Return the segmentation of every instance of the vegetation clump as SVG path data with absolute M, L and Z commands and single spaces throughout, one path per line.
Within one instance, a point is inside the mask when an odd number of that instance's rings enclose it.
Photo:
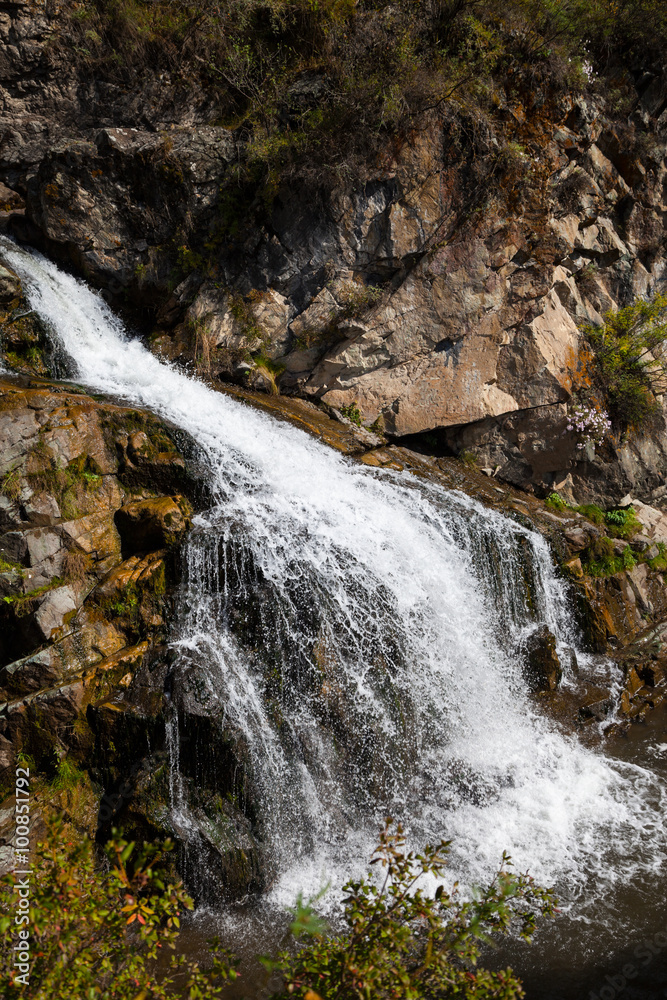
M 488 887 L 477 889 L 471 902 L 460 900 L 456 888 L 449 894 L 440 883 L 432 895 L 416 885 L 424 875 L 442 880 L 450 844 L 445 840 L 420 852 L 407 851 L 401 826 L 386 825 L 371 863 L 379 866 L 380 880 L 369 877 L 350 881 L 344 888 L 342 930 L 333 935 L 312 919 L 312 914 L 301 905 L 296 909 L 293 931 L 304 935 L 305 943 L 298 953 L 283 952 L 270 966 L 279 970 L 285 980 L 283 989 L 274 995 L 274 1000 L 286 1000 L 290 996 L 311 1000 L 315 997 L 324 1000 L 394 1000 L 428 1000 L 456 996 L 472 998 L 502 997 L 506 1000 L 524 995 L 521 985 L 510 969 L 493 972 L 478 966 L 481 946 L 495 935 L 513 932 L 530 941 L 538 915 L 552 915 L 556 909 L 553 893 L 537 886 L 531 876 L 509 873 L 510 858 L 504 854 L 501 869 Z
M 252 205 L 271 201 L 281 180 L 296 172 L 316 180 L 324 171 L 336 177 L 357 175 L 359 166 L 376 157 L 389 138 L 399 145 L 455 102 L 466 118 L 466 125 L 489 138 L 489 122 L 498 109 L 517 99 L 539 113 L 563 92 L 586 92 L 607 75 L 618 90 L 618 63 L 645 65 L 663 51 L 667 38 L 667 13 L 661 0 L 398 0 L 390 4 L 381 0 L 248 0 L 242 4 L 232 0 L 80 0 L 72 5 L 53 0 L 51 6 L 68 30 L 61 35 L 80 61 L 130 87 L 148 71 L 159 73 L 173 86 L 203 85 L 217 106 L 218 122 L 232 130 L 248 153 L 220 198 L 230 232 Z M 508 133 L 492 154 L 494 169 L 504 172 L 529 169 L 531 157 L 523 136 Z
M 362 423 L 362 415 L 356 402 L 357 401 L 352 401 L 351 403 L 340 407 L 340 411 L 341 415 L 360 428 Z
M 611 576 L 624 570 L 632 569 L 636 565 L 637 560 L 630 546 L 626 545 L 621 554 L 616 554 L 612 540 L 607 535 L 593 540 L 582 556 L 582 566 L 589 575 L 603 577 Z
M 508 856 L 490 885 L 475 892 L 471 901 L 461 901 L 456 888 L 449 894 L 442 883 L 450 842 L 443 841 L 420 852 L 407 851 L 402 829 L 387 822 L 371 864 L 379 866 L 379 880 L 369 876 L 346 883 L 340 927 L 334 932 L 299 897 L 289 931 L 300 944 L 263 961 L 268 971 L 282 981 L 272 1000 L 396 1000 L 434 1000 L 454 996 L 510 1000 L 523 996 L 522 986 L 510 969 L 491 971 L 478 966 L 481 947 L 494 936 L 512 932 L 530 941 L 538 917 L 555 913 L 553 892 L 538 887 L 529 875 L 512 875 Z M 32 872 L 29 983 L 23 995 L 40 1000 L 57 1000 L 64 996 L 104 1000 L 187 997 L 200 1000 L 223 996 L 226 985 L 237 978 L 237 962 L 216 940 L 211 940 L 204 968 L 183 956 L 167 958 L 164 952 L 174 950 L 183 914 L 194 906 L 180 883 L 168 878 L 165 859 L 173 844 L 138 846 L 123 840 L 117 832 L 106 848 L 107 862 L 102 865 L 90 838 L 78 836 L 62 818 L 49 823 L 46 840 L 37 846 Z M 9 904 L 0 918 L 0 981 L 4 988 L 20 985 L 14 959 L 15 929 Z M 68 795 L 79 774 L 61 763 L 53 780 Z M 11 873 L 0 879 L 0 895 L 8 905 L 14 891 L 14 877 Z M 416 884 L 425 874 L 440 882 L 432 895 Z
M 610 536 L 618 538 L 630 538 L 636 533 L 641 530 L 642 526 L 633 507 L 616 508 L 606 511 L 595 504 L 571 505 L 556 492 L 552 492 L 545 500 L 545 505 L 558 512 L 571 511 L 581 514 L 593 523 L 599 526 L 605 526 Z
M 602 325 L 585 325 L 584 332 L 592 348 L 594 372 L 593 376 L 594 388 L 599 390 L 605 401 L 611 418 L 618 427 L 638 426 L 655 416 L 659 409 L 656 397 L 667 392 L 667 357 L 665 353 L 667 337 L 667 296 L 657 295 L 649 299 L 639 301 L 618 311 L 605 313 Z
M 38 845 L 33 860 L 31 881 L 29 986 L 18 980 L 22 970 L 15 966 L 14 877 L 11 873 L 0 879 L 0 896 L 5 904 L 0 919 L 0 983 L 4 990 L 21 989 L 23 996 L 43 1000 L 56 1000 L 68 996 L 91 1000 L 135 1000 L 139 997 L 172 998 L 187 996 L 194 1000 L 221 996 L 224 984 L 237 976 L 231 957 L 214 942 L 208 956 L 208 972 L 181 956 L 168 962 L 168 973 L 157 975 L 154 965 L 162 949 L 173 949 L 179 933 L 181 914 L 193 906 L 181 883 L 168 883 L 164 873 L 164 859 L 173 844 L 150 845 L 140 849 L 118 837 L 107 845 L 108 865 L 101 865 L 93 842 L 60 820 L 50 823 L 46 840 Z M 69 788 L 75 776 L 61 767 L 55 780 L 64 789 Z

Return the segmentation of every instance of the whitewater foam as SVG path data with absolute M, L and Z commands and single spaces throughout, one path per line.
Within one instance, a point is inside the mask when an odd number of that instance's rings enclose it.
M 2 239 L 2 254 L 22 278 L 29 303 L 51 330 L 79 383 L 156 413 L 188 433 L 200 449 L 215 503 L 198 517 L 185 551 L 179 619 L 172 635 L 184 689 L 244 742 L 261 809 L 261 827 L 275 864 L 274 902 L 292 902 L 297 890 L 317 891 L 324 875 L 335 884 L 364 868 L 383 817 L 389 812 L 403 820 L 414 843 L 443 836 L 454 839 L 453 874 L 478 882 L 493 873 L 504 849 L 541 881 L 558 884 L 571 899 L 613 897 L 614 885 L 640 871 L 657 871 L 665 860 L 664 788 L 646 769 L 602 758 L 559 732 L 533 708 L 522 676 L 520 650 L 536 623 L 547 623 L 562 648 L 576 644 L 564 583 L 556 576 L 543 538 L 466 497 L 404 473 L 370 469 L 350 461 L 301 432 L 220 393 L 151 354 L 128 333 L 100 296 L 49 262 Z

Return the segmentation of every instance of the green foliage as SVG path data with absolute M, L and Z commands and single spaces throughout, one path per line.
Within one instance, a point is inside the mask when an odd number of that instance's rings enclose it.
M 643 527 L 637 517 L 633 507 L 617 508 L 606 511 L 595 504 L 572 505 L 568 503 L 556 493 L 552 492 L 545 500 L 545 506 L 557 511 L 562 512 L 569 510 L 579 513 L 598 526 L 605 526 L 612 537 L 623 538 L 629 538 Z
M 556 904 L 552 892 L 536 886 L 531 876 L 510 874 L 507 855 L 491 885 L 475 891 L 467 903 L 439 884 L 432 896 L 417 884 L 424 874 L 442 880 L 450 843 L 427 846 L 421 853 L 407 852 L 401 827 L 387 822 L 371 864 L 380 866 L 380 880 L 369 876 L 345 885 L 342 922 L 335 933 L 314 912 L 315 899 L 305 902 L 300 895 L 291 914 L 290 933 L 301 945 L 263 961 L 270 973 L 279 974 L 284 983 L 273 999 L 335 1000 L 434 1000 L 444 996 L 505 1000 L 523 996 L 520 983 L 509 969 L 492 972 L 478 966 L 481 946 L 512 930 L 530 941 L 538 915 L 552 915 Z M 107 864 L 100 863 L 93 842 L 60 819 L 47 822 L 47 839 L 36 846 L 31 880 L 29 985 L 21 990 L 27 1000 L 58 1000 L 65 995 L 90 1000 L 139 1000 L 186 997 L 190 1000 L 215 1000 L 237 976 L 234 959 L 215 939 L 210 942 L 205 969 L 182 956 L 166 960 L 165 951 L 174 951 L 183 913 L 194 905 L 181 886 L 166 875 L 166 862 L 172 843 L 138 846 L 118 836 L 106 846 Z M 14 877 L 11 873 L 0 879 L 0 899 L 5 903 L 0 921 L 0 989 L 4 993 L 15 982 L 13 906 Z M 83 775 L 62 760 L 50 788 L 70 797 Z
M 470 468 L 476 467 L 478 463 L 478 457 L 475 452 L 464 448 L 459 454 L 457 458 Z
M 225 983 L 237 977 L 229 954 L 212 941 L 208 969 L 205 973 L 195 961 L 172 957 L 167 975 L 156 977 L 155 964 L 161 949 L 173 950 L 179 933 L 181 913 L 194 905 L 180 883 L 171 884 L 164 878 L 164 859 L 173 844 L 149 845 L 141 849 L 117 837 L 107 847 L 109 863 L 101 866 L 91 839 L 81 836 L 59 819 L 48 824 L 46 841 L 38 844 L 33 861 L 30 904 L 30 970 L 28 987 L 15 982 L 17 974 L 12 947 L 16 942 L 14 877 L 11 873 L 0 879 L 0 896 L 4 903 L 0 920 L 0 990 L 4 996 L 18 991 L 27 1000 L 61 1000 L 64 996 L 89 1000 L 128 1000 L 188 997 L 192 1000 L 211 1000 L 222 995 Z
M 624 570 L 632 569 L 638 563 L 630 546 L 626 545 L 621 554 L 615 555 L 612 540 L 605 535 L 594 541 L 585 552 L 582 557 L 582 566 L 587 574 L 592 576 L 603 577 L 611 576 Z
M 510 97 L 541 109 L 565 90 L 589 90 L 593 72 L 607 73 L 618 86 L 618 60 L 645 61 L 663 49 L 667 38 L 667 17 L 662 0 L 397 0 L 392 4 L 375 0 L 160 0 L 86 0 L 62 9 L 62 43 L 95 68 L 125 85 L 132 85 L 147 67 L 168 75 L 170 82 L 198 83 L 215 96 L 219 120 L 243 141 L 246 156 L 237 162 L 222 190 L 219 203 L 223 231 L 234 238 L 255 208 L 270 205 L 282 180 L 294 170 L 317 181 L 324 171 L 338 178 L 355 175 L 359 162 L 373 159 L 391 136 L 400 145 L 415 127 L 425 128 L 426 116 L 456 106 L 466 114 L 468 126 L 488 130 L 488 116 Z M 508 129 L 490 159 L 504 171 L 529 169 L 533 150 Z
M 358 316 L 364 312 L 379 300 L 383 290 L 378 286 L 361 284 L 356 282 L 347 282 L 343 287 L 336 290 L 336 297 L 342 307 L 341 316 L 347 318 Z
M 539 888 L 528 875 L 513 875 L 507 870 L 511 860 L 504 854 L 500 870 L 490 885 L 475 891 L 472 901 L 461 902 L 456 888 L 449 894 L 441 883 L 432 896 L 416 884 L 424 874 L 442 880 L 450 842 L 425 847 L 422 853 L 407 852 L 401 827 L 387 822 L 371 864 L 381 867 L 381 881 L 368 877 L 348 882 L 344 889 L 342 929 L 332 935 L 314 921 L 310 910 L 300 899 L 294 912 L 293 933 L 303 936 L 304 946 L 296 953 L 285 951 L 269 967 L 280 971 L 286 983 L 273 1000 L 286 1000 L 290 996 L 304 1000 L 395 1000 L 435 1000 L 440 997 L 499 998 L 506 1000 L 524 995 L 520 983 L 509 969 L 493 972 L 477 966 L 482 945 L 512 929 L 530 941 L 538 915 L 552 915 L 556 903 L 551 891 Z
M 139 595 L 135 587 L 131 585 L 126 587 L 121 596 L 105 602 L 105 610 L 112 613 L 115 616 L 133 621 L 138 617 L 140 603 Z
M 241 329 L 242 334 L 251 342 L 259 340 L 264 341 L 266 337 L 258 323 L 252 308 L 252 303 L 257 297 L 257 293 L 252 293 L 247 299 L 239 294 L 231 293 L 229 296 L 229 309 L 232 315 L 239 325 Z
M 179 270 L 183 276 L 187 275 L 196 270 L 203 271 L 206 265 L 202 255 L 194 251 L 186 245 L 181 245 L 177 250 L 177 262 Z M 146 269 L 142 264 L 137 267 L 144 267 L 144 273 Z
M 19 469 L 12 469 L 5 474 L 0 483 L 0 493 L 15 502 L 20 498 L 21 490 L 21 483 Z
M 56 768 L 56 772 L 50 783 L 51 787 L 54 791 L 65 791 L 73 789 L 86 780 L 86 775 L 72 762 L 65 757 L 58 761 Z
M 629 538 L 643 527 L 637 518 L 633 507 L 624 508 L 607 511 L 604 516 L 605 522 L 611 535 L 620 538 Z
M 658 543 L 658 555 L 648 561 L 648 564 L 652 570 L 664 573 L 667 572 L 667 546 L 663 543 Z
M 63 585 L 64 581 L 62 578 L 56 576 L 43 585 L 28 592 L 9 595 L 2 597 L 4 603 L 12 605 L 15 610 L 15 614 L 19 617 L 29 612 L 32 608 L 31 601 L 35 598 L 43 595 L 51 590 Z
M 665 344 L 667 340 L 667 296 L 657 295 L 651 299 L 639 301 L 619 311 L 605 314 L 603 326 L 586 325 L 584 331 L 594 351 L 597 386 L 604 396 L 608 412 L 618 426 L 639 425 L 657 412 L 656 395 L 667 392 L 667 358 Z
M 80 506 L 87 493 L 99 489 L 103 480 L 93 459 L 88 456 L 82 455 L 65 466 L 59 463 L 43 440 L 39 440 L 30 455 L 30 470 L 26 475 L 26 479 L 33 490 L 47 492 L 55 498 L 59 506 L 63 518 L 67 519 L 77 517 L 80 512 Z
M 14 573 L 19 575 L 22 577 L 24 573 L 24 568 L 20 563 L 6 560 L 0 555 L 0 573 Z
M 340 414 L 360 428 L 362 424 L 362 415 L 355 400 L 349 404 L 340 407 Z
M 384 416 L 381 412 L 369 427 L 372 432 L 381 437 L 384 436 L 385 430 Z
M 552 492 L 545 498 L 545 506 L 549 507 L 554 510 L 561 512 L 569 508 L 569 504 L 561 498 L 557 492 Z
M 605 512 L 597 504 L 586 504 L 582 505 L 576 506 L 569 508 L 584 516 L 593 523 L 597 525 L 603 525 L 605 521 Z
M 251 359 L 254 364 L 256 369 L 262 374 L 272 394 L 278 395 L 280 390 L 277 383 L 277 379 L 285 370 L 284 366 L 278 363 L 260 351 L 251 355 Z

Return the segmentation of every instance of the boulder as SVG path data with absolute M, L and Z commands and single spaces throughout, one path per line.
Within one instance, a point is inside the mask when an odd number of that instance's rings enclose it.
M 525 649 L 525 676 L 530 689 L 537 692 L 555 690 L 560 682 L 562 675 L 562 668 L 556 650 L 556 641 L 554 635 L 546 626 L 541 625 L 528 638 Z
M 17 275 L 6 266 L 0 265 L 0 305 L 6 305 L 19 299 L 22 293 L 22 289 L 20 280 Z
M 124 553 L 152 552 L 159 549 L 172 547 L 181 541 L 191 524 L 188 504 L 184 498 L 178 495 L 173 497 L 163 497 L 135 502 L 120 508 L 115 515 L 115 522 L 119 532 Z

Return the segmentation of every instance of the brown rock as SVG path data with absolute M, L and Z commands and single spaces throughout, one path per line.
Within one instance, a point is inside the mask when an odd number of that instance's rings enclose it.
M 547 691 L 556 689 L 562 677 L 562 669 L 556 650 L 556 641 L 554 636 L 546 626 L 539 626 L 529 638 L 526 645 L 526 679 L 532 691 Z
M 123 551 L 127 553 L 146 552 L 172 546 L 180 542 L 190 526 L 189 506 L 183 497 L 175 496 L 139 501 L 126 505 L 115 513 L 115 522 L 121 537 Z

